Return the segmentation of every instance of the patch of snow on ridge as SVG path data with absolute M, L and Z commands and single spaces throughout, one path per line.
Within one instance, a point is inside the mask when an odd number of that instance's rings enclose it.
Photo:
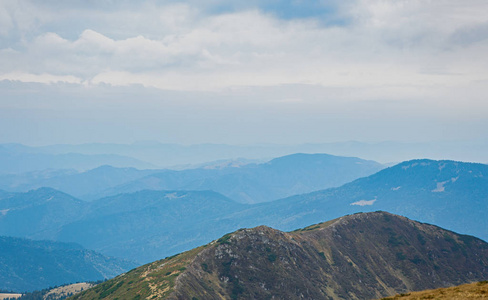
M 178 199 L 186 197 L 186 195 L 184 194 L 180 196 L 178 196 L 178 195 L 175 191 L 174 193 L 170 193 L 165 195 L 164 197 L 168 199 Z
M 375 203 L 377 199 L 372 199 L 374 200 L 361 200 L 350 204 L 350 205 L 365 206 L 369 206 L 374 204 L 374 201 Z
M 430 192 L 444 192 L 445 190 L 444 184 L 446 184 L 449 180 L 448 181 L 438 182 L 437 181 L 437 185 L 436 189 L 435 189 Z
M 392 187 L 391 189 L 392 191 L 396 191 L 400 189 L 402 187 L 400 186 L 396 187 Z
M 0 210 L 0 215 L 5 216 L 10 209 L 3 209 L 5 210 Z
M 459 178 L 459 176 L 451 178 L 451 182 L 453 183 L 457 181 Z

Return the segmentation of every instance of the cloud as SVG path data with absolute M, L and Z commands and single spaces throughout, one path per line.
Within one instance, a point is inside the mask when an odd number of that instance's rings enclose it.
M 0 14 L 5 17 L 0 25 L 0 33 L 5 32 L 0 56 L 1 78 L 8 80 L 39 80 L 35 82 L 51 82 L 58 79 L 85 85 L 109 84 L 115 86 L 140 85 L 164 90 L 211 91 L 250 86 L 282 86 L 295 84 L 361 90 L 362 94 L 349 94 L 350 99 L 401 99 L 414 98 L 439 99 L 445 95 L 444 89 L 456 87 L 461 91 L 474 87 L 481 89 L 477 83 L 486 79 L 488 41 L 486 33 L 488 2 L 476 0 L 460 3 L 456 1 L 391 1 L 379 0 L 335 1 L 327 5 L 322 1 L 251 1 L 239 4 L 215 0 L 204 3 L 200 1 L 145 1 L 136 5 L 130 1 L 113 2 L 109 1 L 91 2 L 77 1 L 61 4 L 56 1 L 7 1 L 0 3 Z M 291 12 L 296 8 L 300 8 L 296 16 Z M 324 23 L 324 19 L 341 21 Z

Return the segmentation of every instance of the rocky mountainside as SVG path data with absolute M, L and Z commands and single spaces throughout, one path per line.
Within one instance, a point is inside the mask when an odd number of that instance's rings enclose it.
M 209 244 L 175 256 L 140 267 L 97 286 L 78 295 L 74 299 L 232 299 L 374 299 L 411 291 L 443 287 L 481 280 L 488 278 L 488 244 L 474 237 L 457 234 L 435 226 L 412 221 L 406 218 L 383 212 L 375 212 L 350 215 L 287 233 L 262 226 L 251 229 L 241 229 Z
M 46 241 L 36 241 L 24 239 L 0 236 L 0 289 L 21 292 L 39 290 L 58 285 L 84 281 L 93 281 L 111 278 L 134 267 L 134 263 L 127 261 L 104 256 L 94 251 L 84 249 L 80 245 Z

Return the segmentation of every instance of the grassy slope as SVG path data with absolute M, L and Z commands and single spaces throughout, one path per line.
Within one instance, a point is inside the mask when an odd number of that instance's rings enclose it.
M 462 285 L 453 287 L 422 291 L 409 293 L 398 295 L 391 297 L 384 298 L 381 300 L 393 300 L 397 299 L 408 300 L 433 299 L 455 300 L 472 299 L 488 299 L 488 281 L 484 281 L 480 282 Z
M 196 255 L 203 250 L 206 246 L 202 246 L 180 254 L 139 267 L 116 277 L 80 294 L 74 296 L 72 299 L 97 299 L 101 298 L 108 299 L 158 299 L 166 297 L 173 292 L 176 278 L 185 271 L 187 266 L 191 263 Z

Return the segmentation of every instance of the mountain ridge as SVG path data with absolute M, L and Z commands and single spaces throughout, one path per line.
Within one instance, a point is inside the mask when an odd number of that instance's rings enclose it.
M 488 244 L 474 237 L 461 235 L 427 224 L 417 222 L 384 212 L 373 212 L 346 216 L 290 232 L 282 232 L 266 226 L 238 230 L 208 244 L 174 256 L 135 269 L 74 297 L 73 299 L 114 299 L 118 297 L 155 297 L 163 299 L 215 299 L 219 298 L 242 299 L 265 299 L 271 297 L 286 299 L 298 298 L 311 299 L 374 299 L 409 291 L 464 283 L 488 277 Z
M 275 158 L 265 163 L 249 164 L 239 167 L 231 167 L 219 169 L 202 168 L 176 171 L 172 170 L 165 170 L 159 173 L 155 173 L 128 183 L 113 187 L 104 192 L 103 196 L 110 196 L 123 190 L 124 193 L 147 189 L 158 190 L 213 190 L 237 201 L 250 204 L 269 201 L 300 193 L 342 185 L 354 179 L 372 174 L 384 168 L 384 166 L 376 162 L 353 157 L 343 157 L 320 153 L 312 154 L 298 153 Z

